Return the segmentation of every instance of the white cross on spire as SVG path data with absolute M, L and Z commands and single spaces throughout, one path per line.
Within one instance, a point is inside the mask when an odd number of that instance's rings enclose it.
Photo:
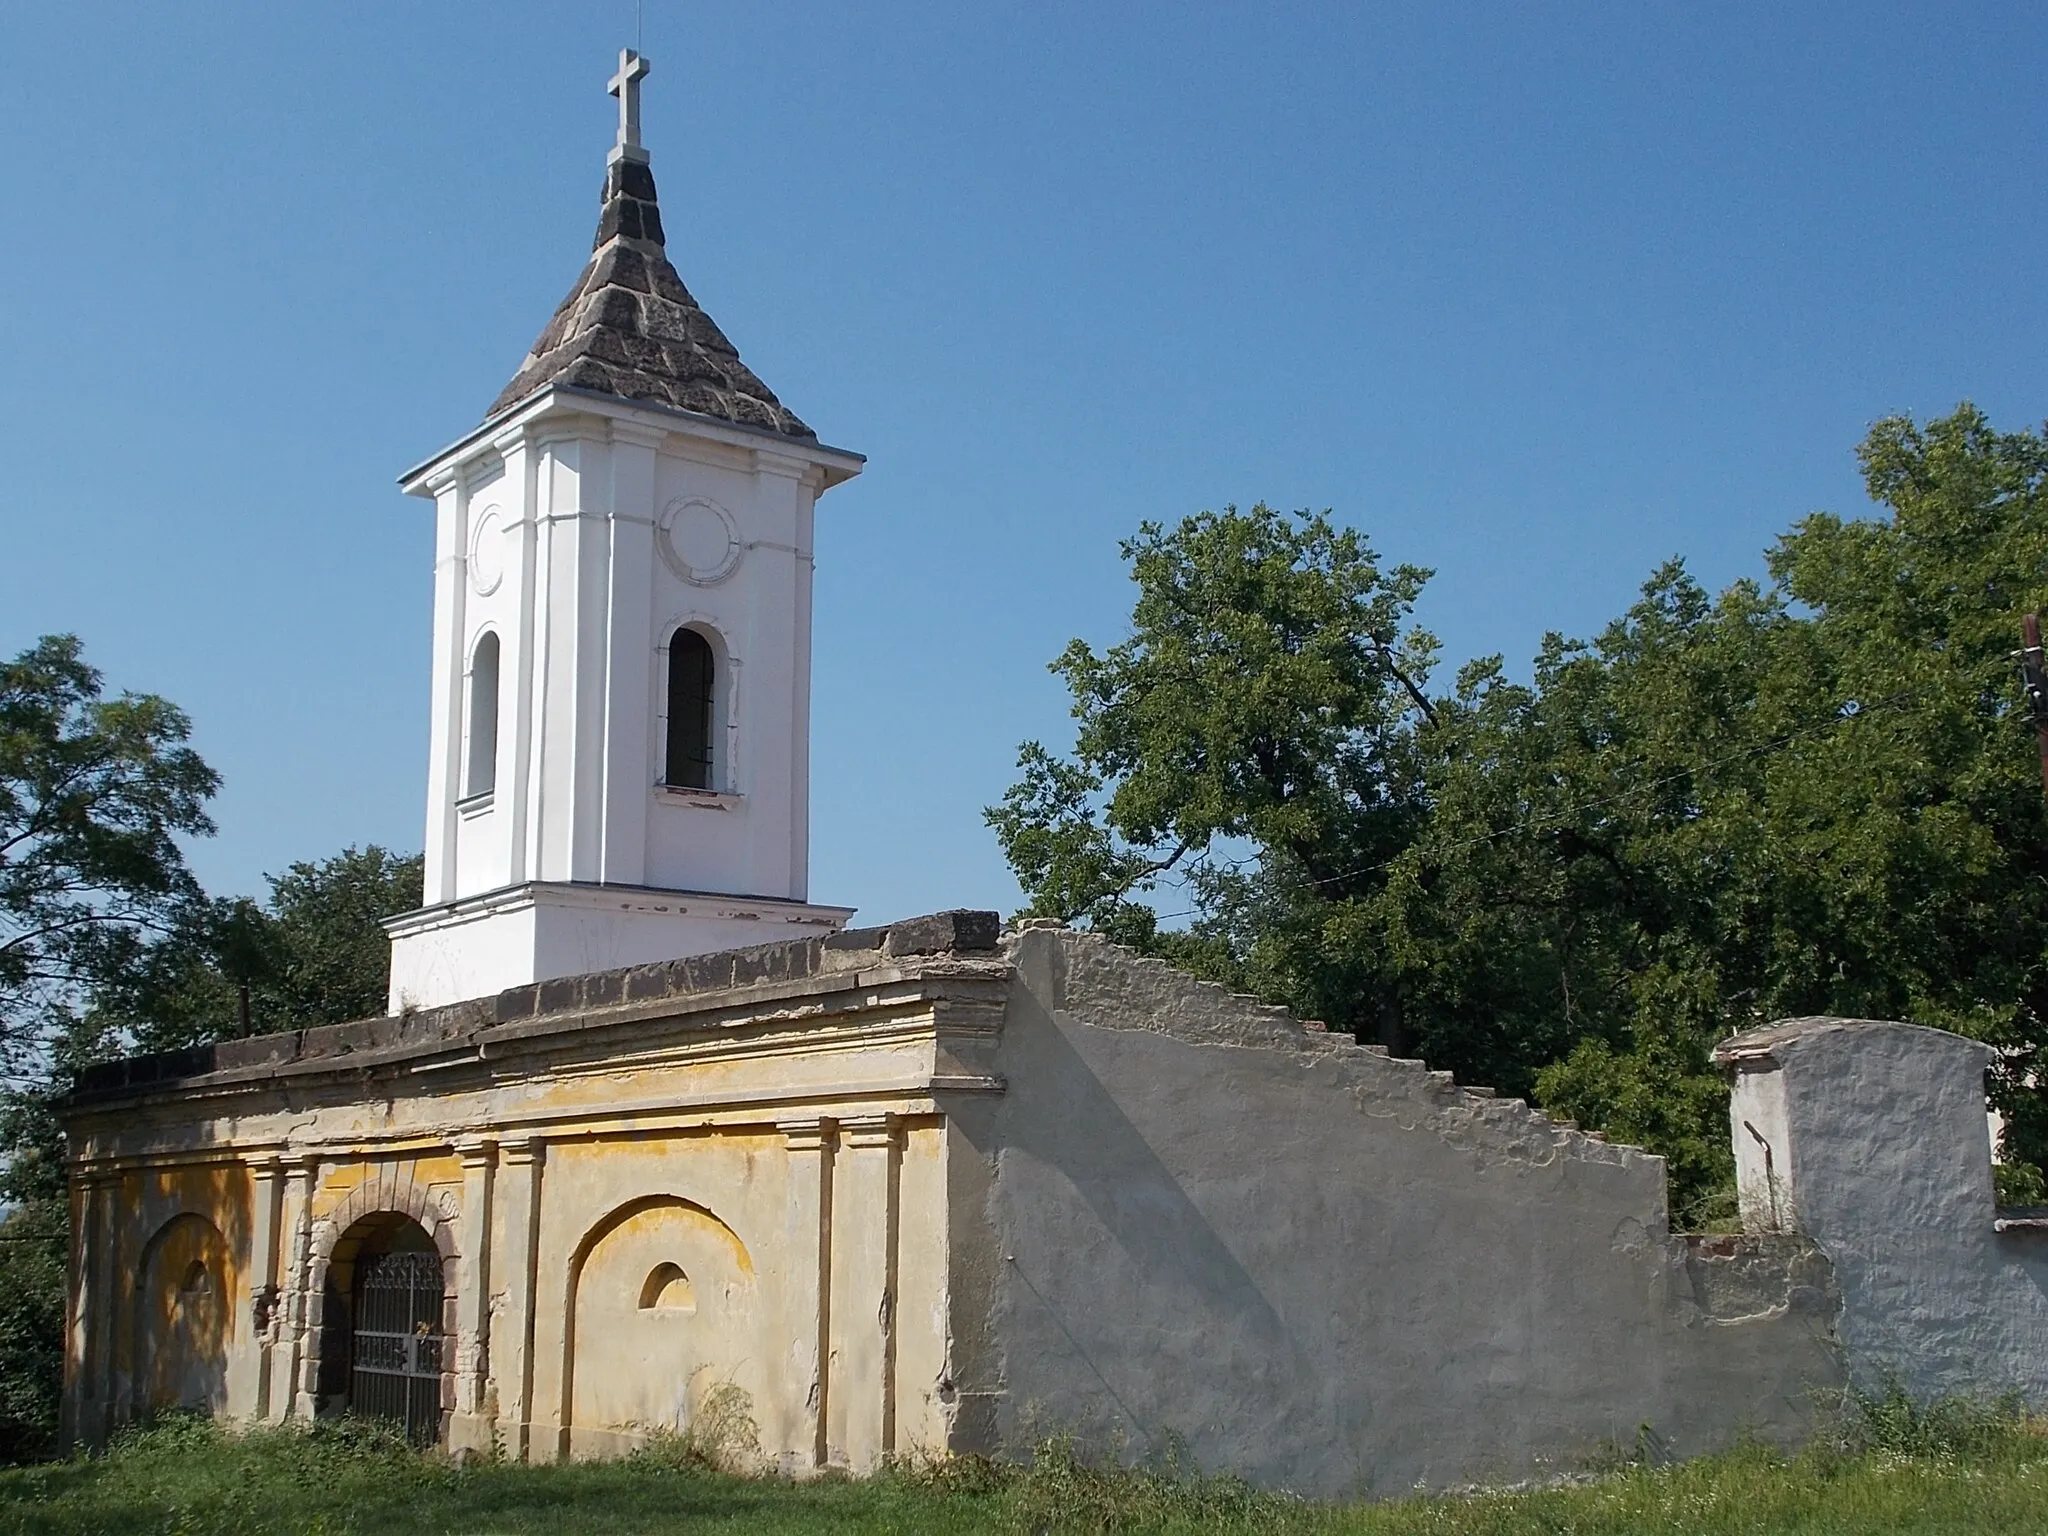
M 648 157 L 641 143 L 640 126 L 640 82 L 650 71 L 649 61 L 631 49 L 621 49 L 619 71 L 608 83 L 608 92 L 619 99 L 619 118 L 618 139 L 610 158 L 645 161 Z

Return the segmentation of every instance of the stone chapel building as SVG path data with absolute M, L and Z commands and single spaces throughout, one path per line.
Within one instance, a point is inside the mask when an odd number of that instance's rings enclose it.
M 1557 1473 L 1648 1426 L 1675 1452 L 1802 1433 L 1826 1389 L 1883 1371 L 1930 1390 L 1967 1382 L 2048 1395 L 2048 1220 L 1995 1209 L 1982 1116 L 1983 1047 L 1913 1026 L 1807 1019 L 1729 1042 L 1746 1232 L 1702 1239 L 1669 1231 L 1663 1162 L 1078 933 L 960 910 L 856 931 L 806 889 L 813 521 L 817 498 L 862 469 L 860 456 L 827 446 L 750 371 L 672 268 L 637 114 L 645 61 L 626 53 L 594 254 L 482 426 L 403 478 L 434 505 L 436 533 L 425 906 L 395 919 L 387 1016 L 101 1065 L 66 1104 L 72 1233 L 65 1429 L 87 1445 L 150 1413 L 185 1407 L 252 1422 L 370 1413 L 426 1444 L 534 1459 L 619 1453 L 661 1430 L 696 1436 L 736 1463 L 796 1474 L 967 1450 L 1016 1454 L 1054 1428 L 1136 1456 L 1181 1438 L 1201 1464 L 1323 1495 Z

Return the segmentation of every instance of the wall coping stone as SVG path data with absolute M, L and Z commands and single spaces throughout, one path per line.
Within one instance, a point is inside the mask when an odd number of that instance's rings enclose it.
M 691 1014 L 781 995 L 837 990 L 861 973 L 883 970 L 891 976 L 860 976 L 868 981 L 957 974 L 960 962 L 999 960 L 1000 923 L 994 912 L 959 909 L 817 938 L 787 940 L 651 964 L 558 978 L 443 1007 L 121 1058 L 87 1067 L 62 1107 L 82 1108 L 139 1092 L 192 1085 L 203 1079 L 226 1083 L 336 1069 L 365 1069 L 439 1050 L 481 1047 L 569 1029 L 607 1023 L 664 1010 L 659 1005 L 688 1002 Z

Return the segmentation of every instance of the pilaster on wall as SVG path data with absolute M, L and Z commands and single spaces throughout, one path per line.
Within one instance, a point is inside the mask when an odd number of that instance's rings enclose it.
M 268 1418 L 276 1345 L 279 1333 L 281 1211 L 285 1170 L 282 1158 L 267 1155 L 253 1161 L 254 1201 L 250 1264 L 250 1318 L 246 1348 L 251 1352 L 255 1390 L 253 1413 L 258 1418 Z
M 308 1373 L 315 1368 L 308 1347 L 307 1335 L 314 1313 L 310 1292 L 313 1194 L 321 1165 L 319 1154 L 302 1154 L 291 1164 L 286 1188 L 284 1222 L 291 1246 L 283 1299 L 284 1317 L 276 1350 L 284 1369 L 275 1381 L 268 1415 L 280 1420 L 293 1417 L 310 1420 L 317 1414 L 317 1380 Z
M 613 420 L 609 428 L 611 438 L 609 508 L 606 524 L 604 626 L 595 642 L 604 659 L 599 867 L 597 878 L 608 883 L 647 884 L 647 842 L 650 787 L 658 775 L 653 737 L 658 704 L 655 688 L 651 573 L 656 561 L 654 537 L 658 451 L 668 433 L 650 426 Z
M 540 1198 L 546 1146 L 540 1137 L 503 1141 L 499 1148 L 501 1163 L 494 1200 L 496 1229 L 494 1275 L 502 1278 L 504 1306 L 489 1364 L 496 1397 L 496 1429 L 501 1449 L 514 1460 L 528 1460 L 532 1443 L 536 1298 Z
M 587 436 L 597 425 L 578 419 L 541 425 L 535 509 L 539 540 L 534 637 L 538 646 L 532 698 L 533 753 L 528 776 L 527 858 L 536 878 L 547 880 L 595 880 L 597 872 L 595 827 L 599 800 L 594 780 L 602 752 L 603 527 L 586 513 L 586 497 L 598 495 L 608 445 Z
M 785 1474 L 812 1471 L 827 1465 L 826 1427 L 831 1391 L 829 1376 L 829 1337 L 832 1311 L 831 1264 L 835 1130 L 829 1119 L 804 1119 L 779 1123 L 788 1153 L 788 1192 L 784 1246 L 786 1269 L 783 1315 L 789 1343 L 783 1364 L 783 1403 L 800 1405 L 775 1451 Z
M 461 1218 L 463 1258 L 457 1266 L 457 1328 L 454 1359 L 455 1399 L 449 1426 L 449 1449 L 488 1451 L 495 1441 L 495 1408 L 488 1390 L 491 1346 L 490 1275 L 490 1239 L 498 1144 L 487 1137 L 457 1143 L 463 1174 Z
M 455 802 L 460 793 L 461 747 L 465 726 L 463 681 L 467 657 L 466 597 L 468 586 L 467 494 L 461 475 L 451 466 L 427 482 L 436 504 L 435 595 L 432 663 L 434 682 L 430 703 L 429 763 L 424 865 L 424 901 L 429 904 L 451 900 L 457 895 Z
M 758 449 L 753 456 L 757 526 L 774 530 L 774 538 L 752 555 L 774 573 L 757 577 L 759 598 L 751 607 L 752 634 L 747 637 L 748 652 L 759 658 L 784 656 L 787 673 L 783 677 L 757 669 L 752 681 L 756 696 L 757 748 L 751 755 L 750 796 L 771 815 L 750 817 L 749 831 L 756 844 L 750 860 L 757 880 L 787 881 L 780 894 L 803 901 L 808 893 L 808 773 L 810 714 L 811 624 L 813 573 L 810 528 L 815 470 L 800 458 Z M 772 740 L 780 750 L 762 750 Z
M 117 1175 L 100 1171 L 85 1177 L 76 1244 L 71 1369 L 66 1393 L 72 1437 L 92 1446 L 102 1444 L 112 1428 L 114 1239 L 117 1228 Z
M 538 667 L 534 618 L 537 608 L 536 586 L 541 568 L 541 535 L 536 513 L 537 445 L 524 425 L 495 438 L 493 445 L 503 463 L 506 492 L 517 506 L 517 614 L 501 654 L 500 757 L 493 834 L 504 850 L 503 883 L 517 884 L 535 877 L 528 851 L 531 770 L 535 747 L 533 705 Z M 464 879 L 460 894 L 474 894 L 490 882 Z M 510 735 L 506 736 L 508 706 Z
M 103 1292 L 113 1302 L 104 1321 L 107 1341 L 109 1429 L 135 1421 L 138 1383 L 135 1372 L 138 1352 L 136 1295 L 140 1277 L 136 1269 L 143 1255 L 138 1251 L 120 1254 L 121 1212 L 139 1209 L 141 1202 L 141 1174 L 132 1167 L 117 1174 L 107 1212 L 107 1240 L 108 1286 Z
M 88 1272 L 88 1236 L 93 1213 L 90 1179 L 74 1179 L 67 1191 L 66 1303 L 62 1389 L 59 1410 L 59 1449 L 66 1449 L 81 1442 L 80 1416 L 91 1296 L 86 1280 Z
M 833 1170 L 828 1374 L 832 1384 L 827 1424 L 827 1464 L 862 1472 L 873 1470 L 894 1450 L 895 1410 L 894 1353 L 899 1180 L 901 1140 L 893 1117 L 879 1113 L 840 1121 L 840 1150 Z

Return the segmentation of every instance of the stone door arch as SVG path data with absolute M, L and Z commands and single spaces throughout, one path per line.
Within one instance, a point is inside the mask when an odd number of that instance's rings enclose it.
M 458 1261 L 451 1214 L 414 1187 L 376 1189 L 368 1185 L 354 1192 L 316 1231 L 309 1280 L 309 1349 L 303 1379 L 317 1414 L 357 1412 L 392 1423 L 418 1445 L 441 1444 L 455 1399 Z

